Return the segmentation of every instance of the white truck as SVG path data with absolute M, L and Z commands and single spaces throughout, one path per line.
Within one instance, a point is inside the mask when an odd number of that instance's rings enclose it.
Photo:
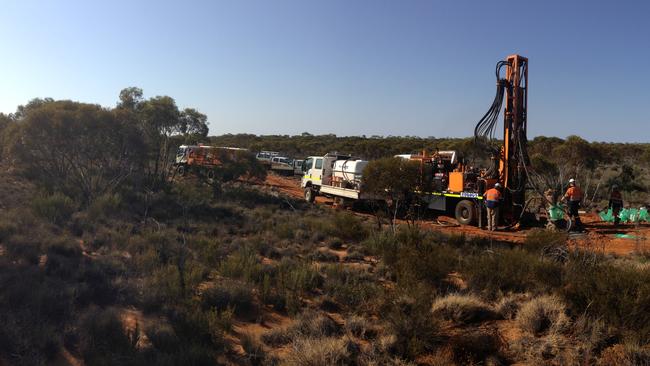
M 302 175 L 303 171 L 302 170 L 302 166 L 305 160 L 295 159 L 293 160 L 294 174 L 295 175 Z
M 283 175 L 290 175 L 290 176 L 294 175 L 294 163 L 293 159 L 285 157 L 279 156 L 275 156 L 271 158 L 270 165 L 271 170 Z
M 306 201 L 313 202 L 316 196 L 320 195 L 345 200 L 357 200 L 370 199 L 371 197 L 365 194 L 362 189 L 362 173 L 369 161 L 355 159 L 348 155 L 327 154 L 323 156 L 311 156 L 306 159 L 302 166 L 303 176 L 301 180 L 301 186 L 304 190 L 304 196 Z

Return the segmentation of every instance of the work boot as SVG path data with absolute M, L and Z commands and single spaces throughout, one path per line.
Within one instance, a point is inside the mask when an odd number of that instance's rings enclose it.
M 582 233 L 586 232 L 586 231 L 580 219 L 581 218 L 576 218 L 575 221 L 575 231 L 578 232 Z

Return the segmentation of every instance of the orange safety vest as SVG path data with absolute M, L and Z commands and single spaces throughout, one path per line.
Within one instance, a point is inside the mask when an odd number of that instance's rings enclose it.
M 499 201 L 501 197 L 501 193 L 495 188 L 492 188 L 487 191 L 486 191 L 484 195 L 488 201 Z
M 567 196 L 570 201 L 581 201 L 583 197 L 583 194 L 581 190 L 576 186 L 572 186 L 567 189 L 565 196 L 566 198 Z

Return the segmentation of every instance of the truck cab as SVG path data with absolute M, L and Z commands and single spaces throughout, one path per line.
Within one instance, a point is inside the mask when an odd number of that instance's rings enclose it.
M 295 158 L 293 162 L 294 174 L 300 175 L 303 174 L 302 165 L 303 167 L 304 161 L 305 160 L 296 159 Z
M 355 159 L 347 155 L 327 154 L 323 156 L 311 156 L 306 159 L 302 166 L 303 175 L 301 181 L 301 186 L 304 190 L 305 200 L 312 203 L 317 195 L 357 200 L 362 198 L 359 187 L 360 173 L 367 162 Z M 349 184 L 353 181 L 358 182 L 355 184 Z
M 337 160 L 337 156 L 324 155 L 326 156 L 309 156 L 304 162 L 302 166 L 303 176 L 301 182 L 301 187 L 306 188 L 311 187 L 317 191 L 318 191 L 323 184 L 329 184 L 333 167 L 333 163 Z
M 320 187 L 323 182 L 323 161 L 324 157 L 320 156 L 309 156 L 302 165 L 302 170 L 303 174 L 300 183 L 300 188 L 311 188 L 316 190 Z

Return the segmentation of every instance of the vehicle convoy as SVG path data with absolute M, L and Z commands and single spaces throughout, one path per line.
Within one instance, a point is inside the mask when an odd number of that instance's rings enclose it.
M 199 144 L 200 145 L 182 145 L 178 148 L 174 164 L 174 173 L 180 176 L 184 176 L 189 173 L 197 173 L 202 175 L 212 180 L 216 175 L 216 169 L 226 160 L 235 160 L 238 153 L 249 152 L 246 148 L 226 147 L 216 147 Z
M 271 151 L 261 151 L 256 154 L 256 159 L 261 163 L 266 165 L 270 168 L 272 158 L 275 157 L 279 156 L 279 152 Z
M 429 209 L 454 215 L 461 225 L 477 224 L 482 227 L 485 213 L 483 193 L 498 183 L 503 187 L 503 198 L 501 206 L 501 221 L 507 225 L 513 225 L 519 222 L 525 207 L 525 192 L 530 165 L 527 150 L 527 119 L 528 59 L 518 55 L 510 55 L 503 61 L 499 61 L 496 66 L 497 92 L 491 107 L 475 127 L 475 144 L 483 148 L 491 163 L 488 168 L 478 168 L 466 165 L 456 151 L 437 151 L 429 154 L 425 151 L 419 154 L 402 154 L 395 157 L 419 162 L 421 175 L 419 187 L 412 187 L 417 197 Z M 317 194 L 340 199 L 362 200 L 372 198 L 363 192 L 363 169 L 369 162 L 335 154 L 322 156 L 312 156 L 307 159 L 303 167 L 304 174 L 301 183 L 306 201 L 313 202 Z M 495 130 L 504 100 L 503 142 L 494 141 Z M 503 79 L 500 74 L 504 67 L 505 71 Z

